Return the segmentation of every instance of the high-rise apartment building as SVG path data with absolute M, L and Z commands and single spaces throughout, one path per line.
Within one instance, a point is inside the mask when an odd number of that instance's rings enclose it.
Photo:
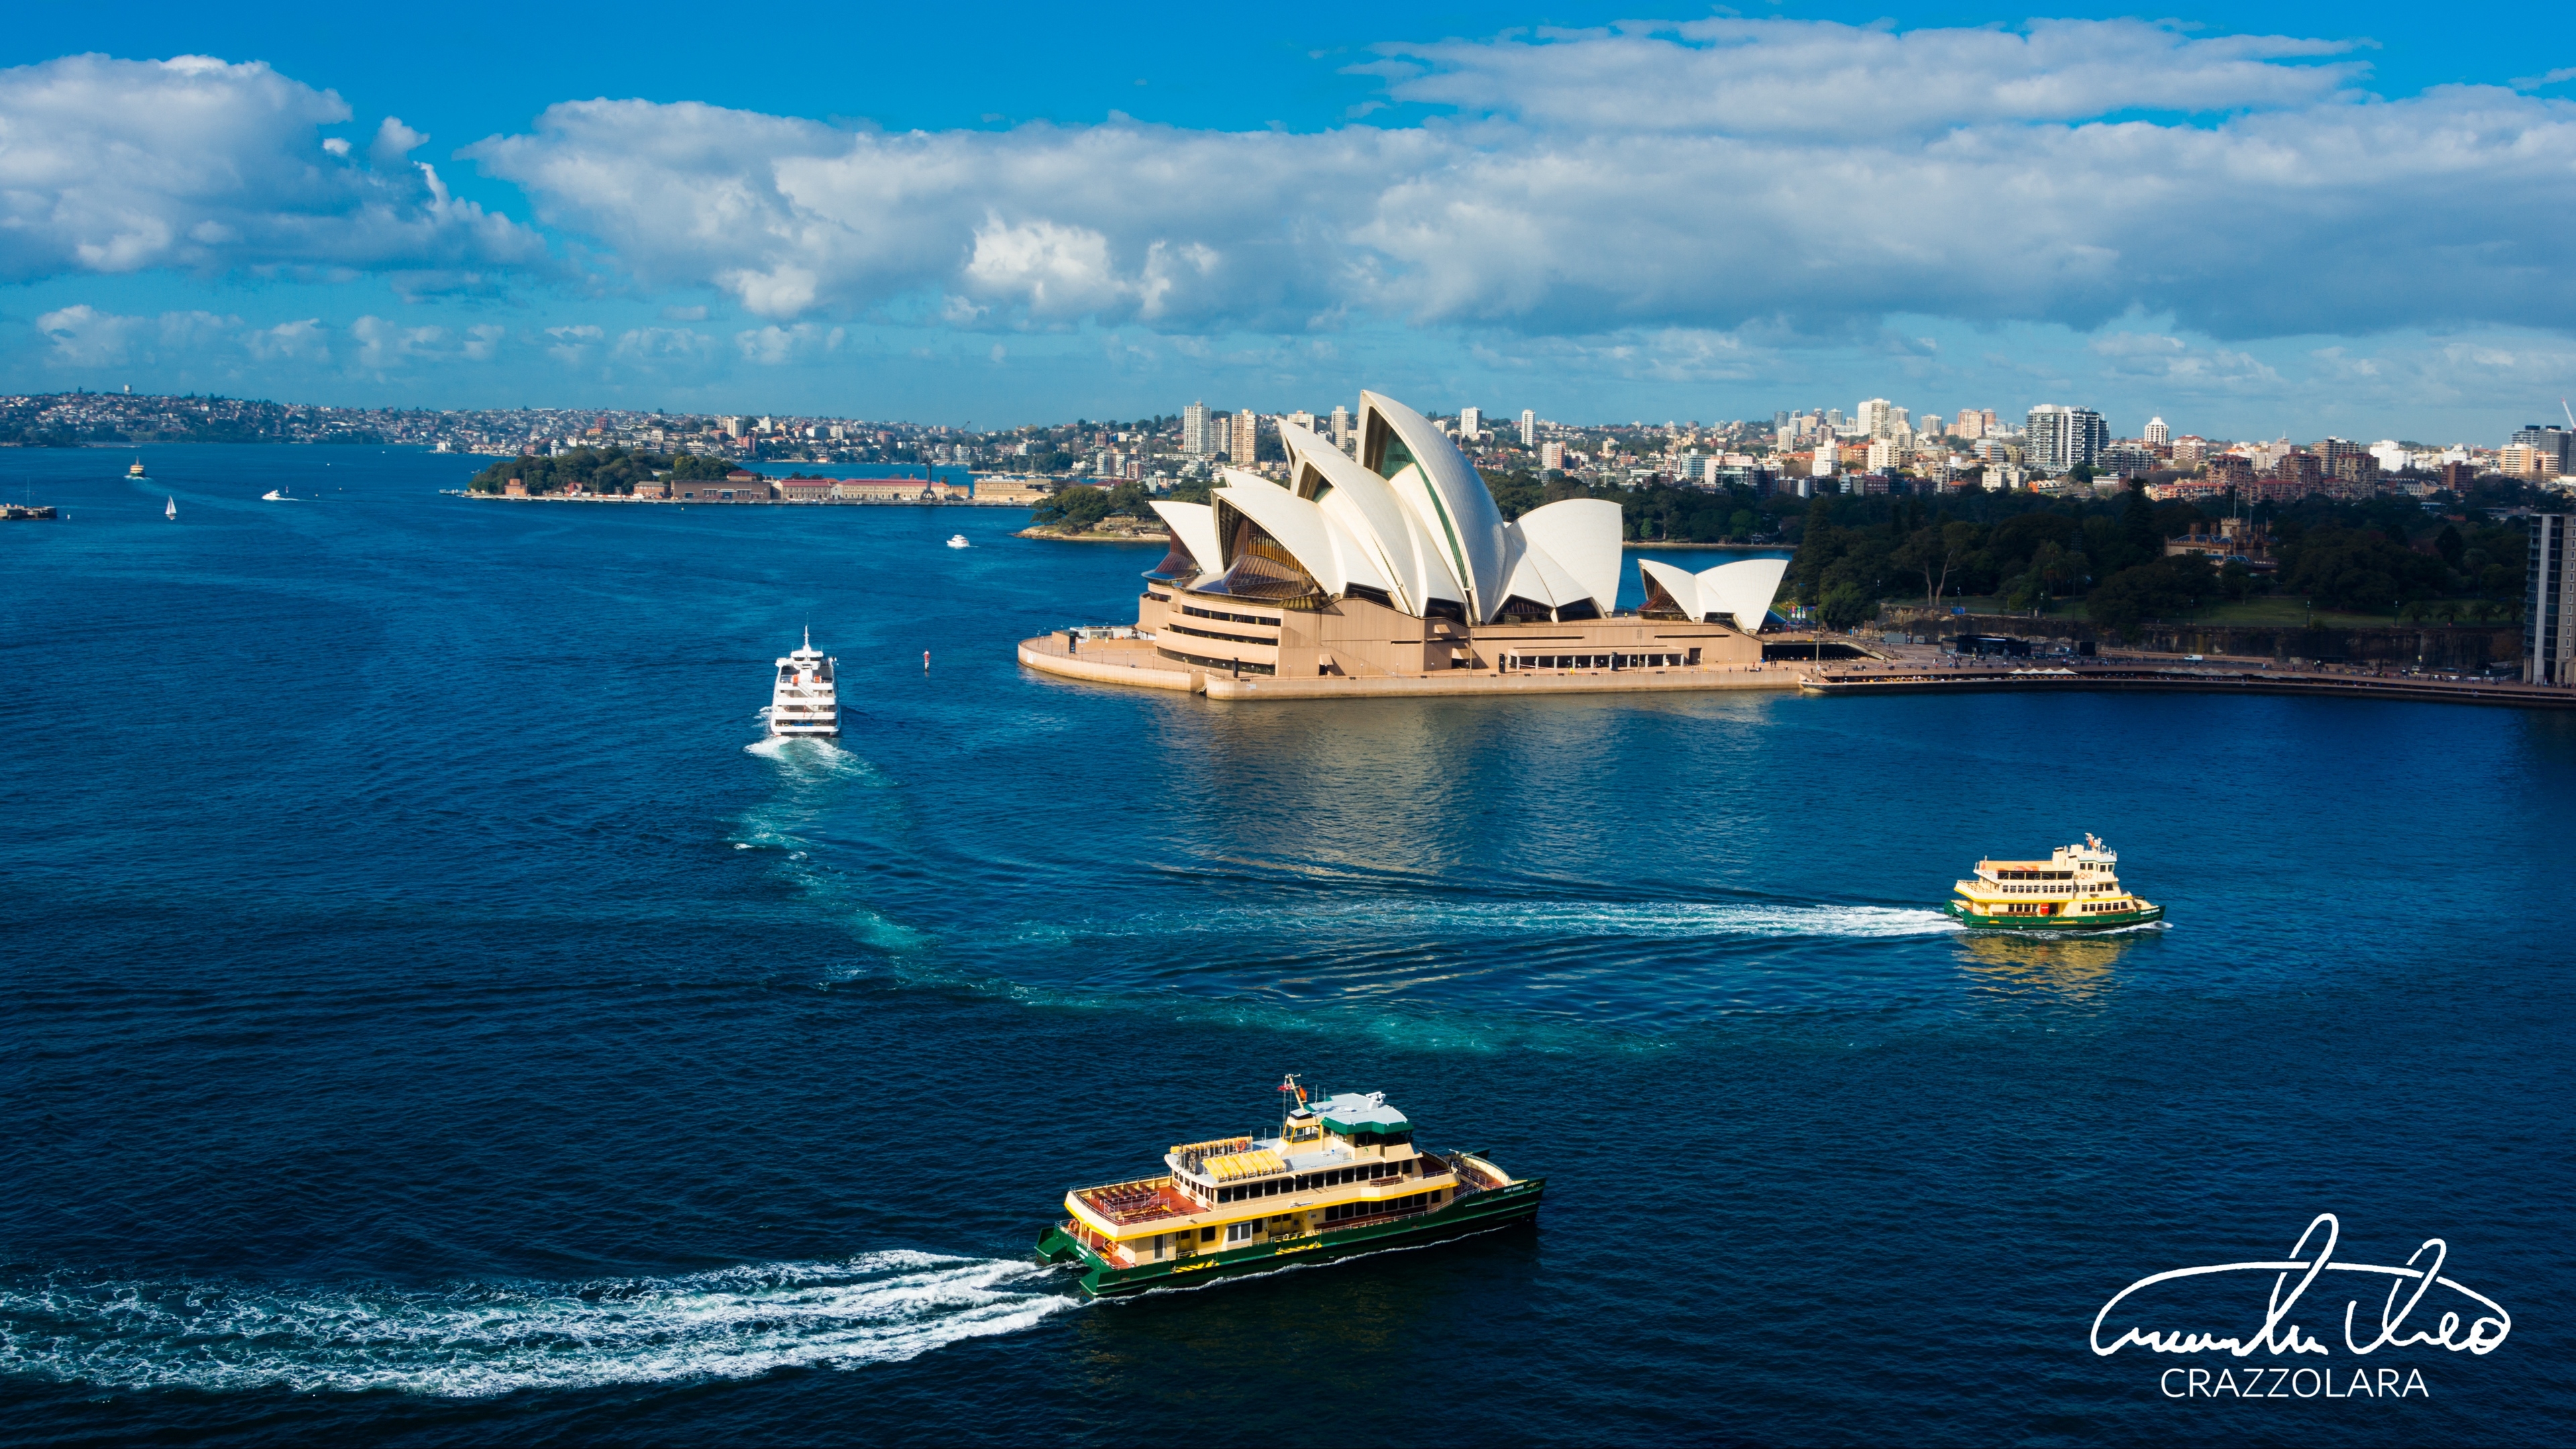
M 1347 452 L 1350 445 L 1350 422 L 1351 414 L 1347 408 L 1337 405 L 1334 409 L 1331 418 L 1331 435 L 1336 445 Z
M 1542 471 L 1563 471 L 1565 445 L 1558 441 L 1550 441 L 1539 445 L 1539 460 Z
M 2099 459 L 2108 444 L 2108 427 L 2098 413 L 2086 408 L 2042 404 L 2031 408 L 2026 416 L 2025 433 L 2027 455 L 2031 464 L 2051 474 L 2062 474 L 2079 465 L 2090 465 Z
M 1481 435 L 1481 409 L 1476 407 L 1466 407 L 1461 410 L 1459 417 L 1459 436 L 1462 442 L 1473 442 L 1479 440 Z
M 2543 512 L 2530 517 L 2526 604 L 2524 680 L 2531 683 L 2576 685 L 2576 558 L 2570 558 L 2571 545 L 2576 545 L 2576 515 Z
M 1988 430 L 1986 424 L 1987 415 L 1972 409 L 1962 409 L 1957 415 L 1951 431 L 1954 436 L 1964 441 L 1973 441 L 1983 438 Z
M 1222 460 L 1229 455 L 1232 429 L 1232 416 L 1225 414 L 1214 414 L 1207 419 L 1204 426 L 1205 456 Z
M 2151 447 L 2168 445 L 2171 440 L 2170 428 L 2159 415 L 2151 419 L 2144 429 L 2142 440 Z
M 1231 439 L 1231 459 L 1239 465 L 1249 466 L 1257 461 L 1257 445 L 1258 423 L 1256 415 L 1252 410 L 1244 409 L 1236 414 Z
M 1195 401 L 1185 407 L 1182 417 L 1181 447 L 1184 453 L 1195 456 L 1204 456 L 1211 452 L 1209 429 L 1209 412 L 1203 401 Z
M 1519 423 L 1520 441 L 1524 447 L 1534 446 L 1536 442 L 1537 421 L 1534 409 L 1525 409 L 1520 412 Z
M 1855 417 L 1855 425 L 1860 435 L 1869 438 L 1887 437 L 1892 425 L 1893 410 L 1888 400 L 1881 398 L 1863 400 L 1859 405 Z
M 1287 421 L 1302 429 L 1309 431 L 1314 429 L 1316 421 L 1315 415 L 1303 410 L 1288 414 Z

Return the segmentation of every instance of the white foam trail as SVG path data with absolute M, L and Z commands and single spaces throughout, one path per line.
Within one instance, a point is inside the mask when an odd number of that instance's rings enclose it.
M 522 1391 L 754 1376 L 785 1367 L 849 1368 L 910 1358 L 962 1339 L 1019 1331 L 1076 1304 L 1070 1295 L 1045 1290 L 1059 1275 L 1030 1263 L 885 1251 L 838 1262 L 748 1266 L 666 1279 L 619 1280 L 587 1284 L 474 1283 L 433 1290 L 306 1290 L 68 1279 L 0 1285 L 0 1372 L 126 1389 L 175 1388 L 221 1391 L 282 1387 L 301 1392 L 399 1391 L 465 1399 Z
M 1446 939 L 1518 935 L 1632 937 L 1667 939 L 1715 937 L 1750 938 L 1896 938 L 1956 932 L 1960 925 L 1944 913 L 1929 908 L 1744 903 L 1472 902 L 1392 900 L 1255 910 L 1225 909 L 1191 917 L 1027 927 L 1032 935 L 1160 935 L 1195 929 L 1239 935 L 1268 928 L 1284 934 L 1341 933 L 1353 927 Z

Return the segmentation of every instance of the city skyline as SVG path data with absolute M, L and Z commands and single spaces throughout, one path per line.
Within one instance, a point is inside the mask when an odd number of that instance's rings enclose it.
M 2450 19 L 2292 6 L 2195 26 L 2100 16 L 1973 26 L 1950 14 L 1699 20 L 1443 38 L 1453 21 L 1415 12 L 1318 12 L 1312 46 L 1262 57 L 1226 95 L 1164 39 L 1070 42 L 1078 74 L 1031 86 L 1019 50 L 955 81 L 851 85 L 641 65 L 632 34 L 593 34 L 512 91 L 429 84 L 410 62 L 295 31 L 296 13 L 229 19 L 146 7 L 158 59 L 130 57 L 103 20 L 47 15 L 0 50 L 13 228 L 0 243 L 0 389 L 211 392 L 356 406 L 778 409 L 978 427 L 1168 411 L 1174 397 L 1348 398 L 1364 374 L 1443 405 L 1570 418 L 1762 416 L 1786 399 L 1907 394 L 1943 406 L 2087 405 L 2132 437 L 2150 416 L 2207 436 L 2341 435 L 2491 443 L 2576 391 L 2562 250 L 2545 216 L 2493 202 L 2576 141 L 2568 78 L 2485 51 Z M 2468 132 L 2496 144 L 2447 149 L 2426 137 Z M 489 10 L 462 19 L 460 37 L 503 25 Z

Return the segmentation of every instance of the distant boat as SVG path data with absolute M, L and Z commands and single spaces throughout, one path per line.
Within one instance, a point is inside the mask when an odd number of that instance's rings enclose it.
M 175 522 L 177 515 L 174 495 L 165 500 L 165 518 Z
M 273 489 L 261 495 L 264 501 L 303 501 L 294 499 L 291 494 L 279 489 Z
M 126 476 L 129 481 L 138 482 L 148 482 L 145 466 L 139 457 L 129 466 Z
M 963 549 L 971 546 L 964 534 L 956 534 L 946 541 L 946 546 L 953 549 Z

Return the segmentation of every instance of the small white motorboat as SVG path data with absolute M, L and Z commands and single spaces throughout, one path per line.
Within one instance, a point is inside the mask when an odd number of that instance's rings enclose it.
M 946 546 L 953 549 L 963 549 L 972 546 L 963 534 L 956 534 L 946 541 Z
M 272 489 L 262 495 L 263 501 L 295 501 L 291 496 L 280 490 Z

